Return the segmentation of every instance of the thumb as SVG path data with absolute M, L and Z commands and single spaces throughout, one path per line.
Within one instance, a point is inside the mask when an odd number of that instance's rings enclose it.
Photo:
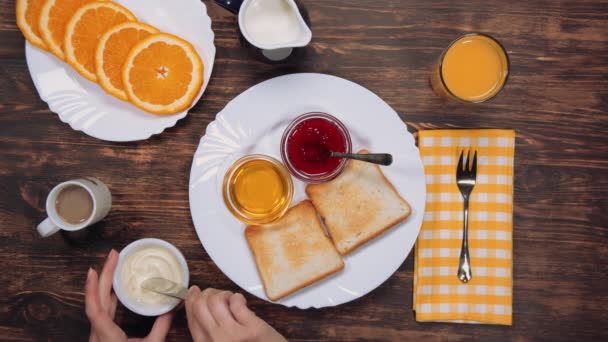
M 173 310 L 168 313 L 162 315 L 157 318 L 149 334 L 146 339 L 146 341 L 153 342 L 161 342 L 165 341 L 167 335 L 171 327 L 172 321 L 175 314 Z

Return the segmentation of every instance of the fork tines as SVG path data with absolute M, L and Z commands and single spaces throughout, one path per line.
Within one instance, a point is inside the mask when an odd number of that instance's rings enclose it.
M 474 149 L 474 154 L 473 159 L 471 164 L 471 161 L 470 154 L 471 150 L 470 147 L 467 151 L 466 161 L 466 165 L 464 165 L 464 153 L 465 149 L 463 148 L 460 155 L 458 164 L 457 169 L 458 172 L 465 172 L 476 173 L 477 165 L 477 151 L 478 150 Z

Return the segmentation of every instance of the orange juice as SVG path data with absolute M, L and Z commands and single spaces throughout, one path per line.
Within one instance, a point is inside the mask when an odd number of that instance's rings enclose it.
M 452 43 L 442 57 L 440 68 L 440 74 L 442 82 L 450 95 L 466 102 L 481 102 L 494 96 L 502 89 L 507 78 L 509 66 L 508 59 L 505 51 L 499 43 L 489 36 L 478 34 L 472 34 L 461 37 Z

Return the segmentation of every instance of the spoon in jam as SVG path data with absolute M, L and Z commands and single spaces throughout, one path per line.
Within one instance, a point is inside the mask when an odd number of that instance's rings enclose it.
M 309 162 L 321 163 L 326 162 L 330 157 L 352 159 L 386 166 L 391 165 L 393 159 L 391 154 L 383 153 L 369 153 L 363 154 L 347 153 L 331 151 L 328 148 L 322 144 L 317 143 L 315 144 L 311 144 L 304 147 L 300 151 L 305 160 Z
M 357 160 L 377 164 L 387 166 L 392 164 L 393 159 L 391 154 L 385 153 L 375 153 L 363 154 L 345 153 L 329 151 L 329 155 L 332 157 L 336 157 Z

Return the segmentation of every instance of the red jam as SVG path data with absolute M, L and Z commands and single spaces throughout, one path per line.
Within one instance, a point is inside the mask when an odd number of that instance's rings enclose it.
M 340 128 L 333 122 L 323 118 L 311 118 L 298 123 L 293 129 L 287 140 L 287 155 L 293 167 L 306 174 L 312 175 L 327 174 L 336 170 L 340 165 L 342 158 L 330 157 L 330 151 L 337 152 L 346 152 L 346 139 Z

